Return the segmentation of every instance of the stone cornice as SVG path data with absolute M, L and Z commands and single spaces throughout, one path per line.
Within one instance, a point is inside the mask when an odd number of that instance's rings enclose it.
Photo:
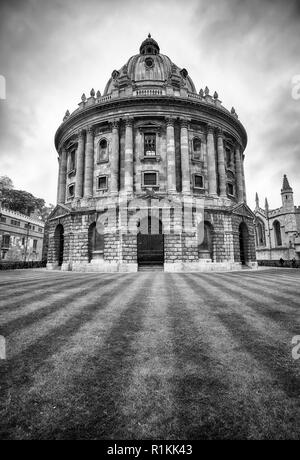
M 215 127 L 219 127 L 223 121 L 222 129 L 235 137 L 238 136 L 244 150 L 247 143 L 247 134 L 241 122 L 230 114 L 227 110 L 206 104 L 200 101 L 191 99 L 180 98 L 172 96 L 150 97 L 136 97 L 111 99 L 101 104 L 96 104 L 74 112 L 58 129 L 55 136 L 55 145 L 57 149 L 64 141 L 74 133 L 74 131 L 84 127 L 92 122 L 96 124 L 112 121 L 109 115 L 114 108 L 119 110 L 124 108 L 124 120 L 128 114 L 128 108 L 135 108 L 134 112 L 129 115 L 139 117 L 146 116 L 147 111 L 152 105 L 152 109 L 148 116 L 159 116 L 166 117 L 174 116 L 181 119 L 183 107 L 186 109 L 186 114 L 189 118 L 199 122 L 210 123 Z M 156 105 L 162 106 L 162 110 L 158 109 Z M 169 107 L 170 111 L 167 116 L 166 111 Z

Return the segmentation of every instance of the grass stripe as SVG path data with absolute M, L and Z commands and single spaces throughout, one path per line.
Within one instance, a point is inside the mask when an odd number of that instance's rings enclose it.
M 259 321 L 252 315 L 246 314 L 245 308 L 246 304 L 240 303 L 243 298 L 237 290 L 234 297 L 231 293 L 232 289 L 228 286 L 218 284 L 218 281 L 210 280 L 210 285 L 202 286 L 210 295 L 214 303 L 214 307 L 219 318 L 223 323 L 232 333 L 236 339 L 240 341 L 242 347 L 256 359 L 273 377 L 278 383 L 287 396 L 293 398 L 298 398 L 300 383 L 299 372 L 290 364 L 294 364 L 291 356 L 290 343 L 286 343 L 286 347 L 282 347 L 280 343 L 285 341 L 286 333 L 282 332 L 280 336 L 280 328 L 276 328 L 277 335 L 272 335 L 270 331 L 270 325 L 262 327 L 260 317 Z M 190 278 L 192 286 L 196 288 L 197 284 L 196 276 L 194 279 Z M 220 291 L 220 296 L 216 295 L 216 287 Z

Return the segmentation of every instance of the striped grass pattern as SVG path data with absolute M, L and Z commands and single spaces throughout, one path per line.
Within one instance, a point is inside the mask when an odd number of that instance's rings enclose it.
M 86 274 L 32 270 L 0 273 L 0 335 L 6 338 L 6 360 L 0 360 L 0 439 L 300 439 L 300 361 L 292 358 L 292 337 L 300 334 L 300 272 L 296 270 L 267 269 L 255 272 L 248 271 L 229 273 L 183 273 L 142 272 L 135 274 Z

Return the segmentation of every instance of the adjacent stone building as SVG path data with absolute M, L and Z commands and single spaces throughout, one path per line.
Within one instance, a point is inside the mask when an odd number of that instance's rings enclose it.
M 284 175 L 282 189 L 281 188 L 282 207 L 270 211 L 267 199 L 265 201 L 265 207 L 261 209 L 258 196 L 256 193 L 256 207 L 254 212 L 255 216 L 256 238 L 256 252 L 258 261 L 278 261 L 282 258 L 286 261 L 290 261 L 294 259 L 300 261 L 300 208 L 294 205 L 293 190 L 289 183 L 286 175 Z
M 230 111 L 223 107 L 216 91 L 212 96 L 207 87 L 198 93 L 187 70 L 174 64 L 168 56 L 161 54 L 158 44 L 150 35 L 141 45 L 139 53 L 133 56 L 118 70 L 114 70 L 102 95 L 92 89 L 88 98 L 83 94 L 78 108 L 72 113 L 67 112 L 55 135 L 55 144 L 59 157 L 57 204 L 49 219 L 48 269 L 59 267 L 63 270 L 98 271 L 135 271 L 149 265 L 158 265 L 166 271 L 235 269 L 245 265 L 256 268 L 254 215 L 246 203 L 244 163 L 247 134 L 234 109 Z
M 38 261 L 42 260 L 42 253 L 44 233 L 44 222 L 36 218 L 25 215 L 2 207 L 0 202 L 0 261 Z

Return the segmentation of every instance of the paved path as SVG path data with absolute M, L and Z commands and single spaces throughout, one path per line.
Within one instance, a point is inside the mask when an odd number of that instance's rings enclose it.
M 300 362 L 292 359 L 292 337 L 300 334 L 300 270 L 271 270 L 224 273 L 188 273 L 86 274 L 37 270 L 0 271 L 0 334 L 6 338 L 8 359 L 0 362 L 0 382 L 2 394 L 0 410 L 0 435 L 4 438 L 155 438 L 165 439 L 208 438 L 277 438 L 299 438 L 299 414 Z

